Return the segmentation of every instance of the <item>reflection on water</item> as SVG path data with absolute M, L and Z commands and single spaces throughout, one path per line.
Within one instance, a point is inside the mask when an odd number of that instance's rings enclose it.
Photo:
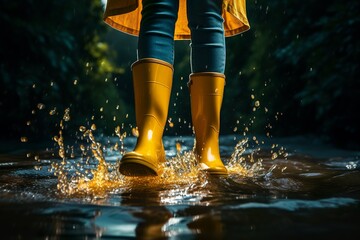
M 0 229 L 3 235 L 15 238 L 76 237 L 80 238 L 113 237 L 148 239 L 160 238 L 190 239 L 194 238 L 209 239 L 267 238 L 271 237 L 292 238 L 316 237 L 321 238 L 330 237 L 355 238 L 360 222 L 360 193 L 359 152 L 343 151 L 319 144 L 306 138 L 279 139 L 259 147 L 248 142 L 235 140 L 234 136 L 225 136 L 220 139 L 222 157 L 231 173 L 228 177 L 210 177 L 198 170 L 191 152 L 193 145 L 193 137 L 165 137 L 164 142 L 168 161 L 164 175 L 157 178 L 145 178 L 139 179 L 120 176 L 115 170 L 122 151 L 133 148 L 136 138 L 101 138 L 77 143 L 72 149 L 64 144 L 65 158 L 53 153 L 62 149 L 58 146 L 47 151 L 22 151 L 0 155 Z

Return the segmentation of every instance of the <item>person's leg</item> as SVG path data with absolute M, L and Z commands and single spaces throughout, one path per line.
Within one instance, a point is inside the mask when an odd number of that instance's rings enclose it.
M 167 118 L 170 97 L 172 84 L 173 70 L 173 39 L 175 23 L 177 18 L 178 6 L 178 0 L 142 0 L 143 8 L 140 34 L 139 37 L 139 60 L 132 65 L 132 70 L 134 87 L 136 122 L 139 134 L 136 145 L 134 150 L 125 154 L 120 162 L 120 173 L 132 176 L 159 175 L 162 169 L 161 163 L 165 161 L 165 153 L 162 141 L 162 137 Z
M 191 67 L 193 73 L 202 72 L 213 72 L 224 73 L 225 67 L 226 50 L 225 49 L 225 42 L 222 13 L 222 0 L 187 0 L 187 14 L 189 23 L 189 27 L 191 31 Z
M 225 83 L 225 78 L 224 74 L 225 66 L 225 44 L 222 13 L 222 0 L 187 0 L 189 26 L 191 31 L 191 61 L 192 73 L 190 76 L 189 86 L 190 92 L 192 121 L 194 129 L 196 141 L 194 152 L 199 162 L 201 168 L 211 174 L 220 175 L 227 174 L 227 170 L 222 162 L 220 157 L 219 146 L 220 114 Z
M 174 37 L 175 23 L 176 23 L 179 6 L 179 0 L 142 0 L 143 7 L 138 44 L 138 59 L 147 58 L 153 58 L 162 60 L 172 64 L 174 60 Z

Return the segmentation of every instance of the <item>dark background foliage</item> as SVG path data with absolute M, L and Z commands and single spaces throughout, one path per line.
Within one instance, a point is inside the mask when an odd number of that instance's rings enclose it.
M 251 29 L 235 37 L 227 38 L 227 81 L 222 112 L 221 134 L 254 134 L 280 136 L 312 134 L 342 147 L 359 148 L 360 143 L 359 110 L 360 83 L 358 79 L 359 47 L 355 34 L 359 26 L 359 2 L 334 0 L 324 3 L 287 0 L 259 1 L 249 0 L 247 6 Z M 0 24 L 2 32 L 0 54 L 0 114 L 1 138 L 19 140 L 22 135 L 34 141 L 48 139 L 56 130 L 65 110 L 69 107 L 71 119 L 67 133 L 73 133 L 81 125 L 97 124 L 99 131 L 111 136 L 119 124 L 127 132 L 135 125 L 132 87 L 130 66 L 136 59 L 137 38 L 115 31 L 102 22 L 103 5 L 100 0 L 57 1 L 25 0 L 21 1 L 0 0 Z M 173 127 L 167 126 L 166 134 L 181 135 L 192 134 L 187 84 L 189 72 L 189 41 L 176 41 L 174 85 L 169 112 L 169 122 L 173 122 Z M 49 114 L 52 109 L 56 114 Z

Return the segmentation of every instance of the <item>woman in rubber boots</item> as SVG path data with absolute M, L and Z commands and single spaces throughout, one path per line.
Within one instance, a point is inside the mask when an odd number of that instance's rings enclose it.
M 246 15 L 245 0 L 108 0 L 104 16 L 104 21 L 114 28 L 126 33 L 138 36 L 138 60 L 132 65 L 135 105 L 136 122 L 139 134 L 136 145 L 134 150 L 125 154 L 120 162 L 120 172 L 125 175 L 134 176 L 160 175 L 162 170 L 162 164 L 165 160 L 165 153 L 162 139 L 164 128 L 166 124 L 172 84 L 174 56 L 174 40 L 191 39 L 191 72 L 188 83 L 190 92 L 192 121 L 196 141 L 194 152 L 202 170 L 215 175 L 225 175 L 227 171 L 220 157 L 219 146 L 220 113 L 225 83 L 225 37 L 236 35 L 250 28 Z

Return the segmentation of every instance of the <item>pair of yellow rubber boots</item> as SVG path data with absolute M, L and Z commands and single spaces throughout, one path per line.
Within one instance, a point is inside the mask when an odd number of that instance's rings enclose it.
M 168 63 L 157 59 L 147 58 L 135 62 L 132 66 L 135 101 L 135 106 L 136 122 L 139 134 L 136 145 L 134 150 L 125 154 L 120 162 L 120 173 L 129 176 L 152 176 L 161 175 L 162 169 L 162 163 L 165 162 L 165 153 L 162 141 L 163 132 L 167 121 L 167 117 L 172 85 L 173 71 L 173 67 Z M 199 73 L 191 74 L 189 84 L 191 100 L 191 107 L 192 121 L 195 133 L 196 144 L 195 145 L 195 154 L 199 162 L 201 169 L 213 175 L 226 175 L 227 171 L 220 158 L 219 147 L 219 141 L 220 111 L 222 103 L 225 81 L 225 75 L 218 73 L 212 73 Z

